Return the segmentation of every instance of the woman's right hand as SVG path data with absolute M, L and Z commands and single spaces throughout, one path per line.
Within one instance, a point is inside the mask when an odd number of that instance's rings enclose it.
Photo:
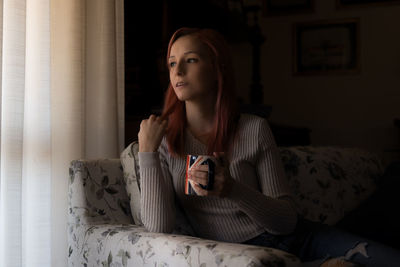
M 140 130 L 138 134 L 139 152 L 154 152 L 158 150 L 167 127 L 167 120 L 163 120 L 159 116 L 151 115 L 148 119 L 142 120 L 140 126 Z

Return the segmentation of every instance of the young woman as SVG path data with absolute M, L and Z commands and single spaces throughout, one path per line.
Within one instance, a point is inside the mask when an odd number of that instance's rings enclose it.
M 170 81 L 166 96 L 162 117 L 152 115 L 141 123 L 139 135 L 139 159 L 142 197 L 141 202 L 142 221 L 147 229 L 154 232 L 172 232 L 175 221 L 175 196 L 183 208 L 192 227 L 198 236 L 209 239 L 274 247 L 285 250 L 298 256 L 304 261 L 343 256 L 358 243 L 364 244 L 361 249 L 366 248 L 368 254 L 359 253 L 353 257 L 355 261 L 380 267 L 385 262 L 400 262 L 399 254 L 395 250 L 367 241 L 368 245 L 361 239 L 318 224 L 312 223 L 298 217 L 276 145 L 270 129 L 266 120 L 253 115 L 239 114 L 235 106 L 234 76 L 228 47 L 222 36 L 214 30 L 204 29 L 181 28 L 174 33 L 169 43 L 167 57 Z M 221 162 L 216 166 L 213 190 L 205 190 L 200 186 L 208 183 L 208 166 L 202 164 L 189 172 L 189 180 L 198 196 L 185 195 L 186 155 L 213 155 Z

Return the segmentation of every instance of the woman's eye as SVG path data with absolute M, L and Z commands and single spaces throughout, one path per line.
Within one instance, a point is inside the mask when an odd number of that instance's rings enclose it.
M 171 62 L 169 63 L 170 67 L 174 67 L 176 64 L 176 62 Z
M 189 63 L 192 63 L 197 62 L 197 59 L 195 58 L 190 58 L 186 61 Z

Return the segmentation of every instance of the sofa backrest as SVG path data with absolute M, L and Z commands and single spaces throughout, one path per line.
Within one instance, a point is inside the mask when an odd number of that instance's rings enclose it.
M 382 164 L 378 156 L 361 149 L 351 148 L 301 146 L 303 147 L 280 147 L 279 150 L 288 181 L 293 193 L 298 212 L 308 219 L 333 225 L 358 206 L 376 190 L 377 184 L 383 173 Z M 120 224 L 133 223 L 130 204 L 130 197 L 127 193 L 125 176 L 119 159 L 106 159 L 102 160 L 79 160 L 71 162 L 70 175 L 69 198 L 69 223 L 116 223 Z M 136 167 L 135 172 L 139 171 Z
M 376 190 L 378 180 L 383 174 L 383 169 L 382 164 L 377 155 L 358 148 L 326 147 L 300 146 L 296 147 L 279 147 L 283 164 L 288 180 L 293 192 L 298 212 L 308 219 L 332 225 L 339 221 L 349 212 L 357 207 Z

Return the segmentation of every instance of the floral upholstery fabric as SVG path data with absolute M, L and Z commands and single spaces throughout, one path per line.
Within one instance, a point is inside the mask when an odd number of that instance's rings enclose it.
M 140 216 L 140 180 L 138 175 L 137 150 L 137 143 L 129 146 L 121 155 L 121 159 L 87 160 L 72 161 L 70 169 L 68 232 L 69 251 L 68 266 L 239 266 L 299 266 L 300 262 L 297 257 L 276 249 L 246 245 L 226 243 L 192 237 L 183 214 L 178 216 L 177 225 L 173 234 L 149 233 L 143 226 L 134 224 Z M 300 213 L 311 220 L 334 224 L 348 212 L 355 208 L 376 189 L 376 184 L 382 173 L 382 166 L 376 155 L 357 149 L 330 147 L 309 147 L 280 148 L 283 164 Z M 137 185 L 136 193 L 128 186 Z
M 71 162 L 68 200 L 69 198 L 68 232 L 68 266 L 218 266 L 299 266 L 300 262 L 295 256 L 276 249 L 247 245 L 220 242 L 177 234 L 170 234 L 150 233 L 143 226 L 135 225 L 133 221 L 129 206 L 129 198 L 126 192 L 122 168 L 119 160 L 113 159 L 111 160 L 80 160 Z
M 126 184 L 126 189 L 129 198 L 131 211 L 134 221 L 136 225 L 143 225 L 141 220 L 140 203 L 140 184 L 139 163 L 138 154 L 137 156 L 138 150 L 138 142 L 133 142 L 122 152 L 120 157 L 123 170 L 123 177 Z
M 374 154 L 361 149 L 353 148 L 302 146 L 304 147 L 297 147 L 279 148 L 282 160 L 288 180 L 294 194 L 299 213 L 303 215 L 307 219 L 333 225 L 343 218 L 346 214 L 360 205 L 362 201 L 366 200 L 376 189 L 378 180 L 383 174 L 383 168 L 380 159 Z
M 119 159 L 101 160 L 86 161 L 82 160 L 78 161 L 72 161 L 70 169 L 70 176 L 68 197 L 69 209 L 68 223 L 75 226 L 106 223 L 121 224 L 132 224 L 133 222 L 125 187 L 124 181 L 122 177 L 122 167 Z

